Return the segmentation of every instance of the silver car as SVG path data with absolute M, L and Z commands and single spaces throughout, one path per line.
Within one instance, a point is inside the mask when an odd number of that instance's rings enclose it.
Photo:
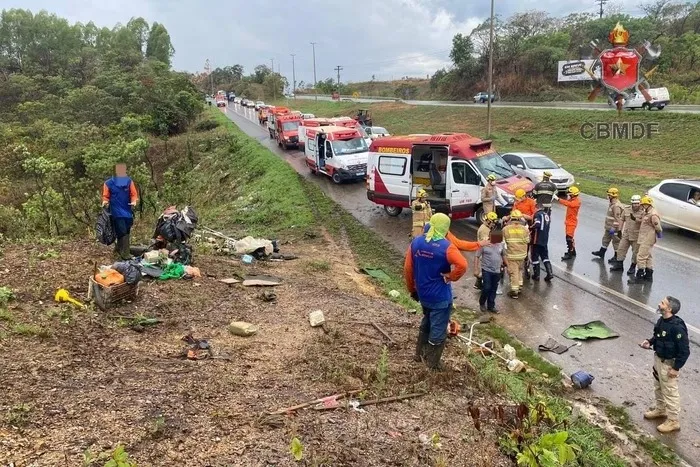
M 387 137 L 391 136 L 389 132 L 383 127 L 374 126 L 372 127 L 364 127 L 365 131 L 372 140 L 382 137 Z
M 669 179 L 661 182 L 649 190 L 648 195 L 653 199 L 653 204 L 660 216 L 663 223 L 698 233 L 700 233 L 700 179 L 693 180 Z
M 551 182 L 555 184 L 560 191 L 564 191 L 575 184 L 574 176 L 548 157 L 544 155 L 536 153 L 518 152 L 510 152 L 502 155 L 503 159 L 511 166 L 515 173 L 524 177 L 536 184 L 542 180 L 545 171 L 549 171 L 552 173 Z

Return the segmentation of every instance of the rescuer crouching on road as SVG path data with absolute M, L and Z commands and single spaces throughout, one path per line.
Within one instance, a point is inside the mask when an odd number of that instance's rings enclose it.
M 446 239 L 450 225 L 450 219 L 446 214 L 436 213 L 430 220 L 430 227 L 427 233 L 414 239 L 407 251 L 404 266 L 404 279 L 413 299 L 420 302 L 423 310 L 423 318 L 420 325 L 416 351 L 416 361 L 424 360 L 429 369 L 437 370 L 441 367 L 440 362 L 446 341 L 450 315 L 453 305 L 452 282 L 459 280 L 467 271 L 467 262 L 456 246 Z
M 657 311 L 661 315 L 654 327 L 654 333 L 652 337 L 639 344 L 642 348 L 655 350 L 653 369 L 655 396 L 656 402 L 655 407 L 644 414 L 644 418 L 651 420 L 665 418 L 665 422 L 656 427 L 660 433 L 669 433 L 680 430 L 679 414 L 680 410 L 680 397 L 678 389 L 678 377 L 690 354 L 687 328 L 684 322 L 677 314 L 681 307 L 680 301 L 674 297 L 668 296 L 659 303 Z

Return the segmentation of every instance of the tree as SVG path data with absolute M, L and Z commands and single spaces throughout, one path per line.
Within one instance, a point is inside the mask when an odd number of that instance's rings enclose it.
M 254 68 L 254 72 L 251 77 L 253 82 L 260 84 L 262 84 L 267 76 L 273 72 L 270 68 L 265 65 L 259 65 Z
M 170 35 L 162 24 L 154 23 L 148 36 L 146 51 L 146 57 L 165 63 L 169 68 L 171 64 L 171 59 L 175 51 L 171 43 Z
M 472 41 L 469 36 L 465 36 L 459 33 L 453 37 L 452 46 L 450 57 L 457 68 L 464 68 L 473 60 L 474 46 Z

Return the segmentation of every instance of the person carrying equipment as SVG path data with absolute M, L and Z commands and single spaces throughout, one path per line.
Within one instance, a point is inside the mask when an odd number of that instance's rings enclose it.
M 117 163 L 115 166 L 115 175 L 103 183 L 102 194 L 102 207 L 109 209 L 116 238 L 115 253 L 123 260 L 131 259 L 130 248 L 130 233 L 133 223 L 134 214 L 133 211 L 138 201 L 138 191 L 133 181 L 127 174 L 127 168 L 125 163 Z
M 597 251 L 591 253 L 603 260 L 608 247 L 612 241 L 615 253 L 619 245 L 621 236 L 620 229 L 622 221 L 622 214 L 624 206 L 619 200 L 619 189 L 612 187 L 607 190 L 607 195 L 609 200 L 609 204 L 604 225 L 604 233 L 602 239 L 602 247 Z M 616 260 L 616 252 L 609 262 L 612 263 Z
M 579 197 L 580 191 L 578 187 L 572 186 L 567 190 L 568 196 L 568 200 L 558 199 L 559 203 L 567 207 L 565 221 L 565 233 L 566 237 L 567 251 L 561 258 L 562 261 L 573 259 L 576 257 L 576 253 L 574 235 L 578 222 L 578 215 L 581 204 L 581 201 Z
M 411 203 L 412 217 L 412 225 L 411 238 L 414 238 L 423 234 L 425 225 L 428 223 L 433 214 L 432 209 L 427 199 L 428 196 L 426 190 L 420 189 L 417 193 L 417 198 Z
M 639 248 L 638 237 L 642 219 L 641 196 L 635 195 L 631 197 L 631 206 L 626 206 L 623 211 L 622 217 L 621 240 L 616 253 L 616 259 L 609 271 L 620 271 L 624 270 L 624 261 L 626 257 L 628 249 L 632 247 L 632 255 L 630 267 L 626 275 L 634 275 L 637 263 L 637 256 Z

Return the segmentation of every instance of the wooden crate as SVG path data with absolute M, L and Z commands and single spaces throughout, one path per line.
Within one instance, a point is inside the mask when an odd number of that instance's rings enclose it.
M 138 295 L 140 281 L 134 284 L 124 283 L 109 287 L 102 285 L 95 281 L 93 277 L 89 277 L 89 281 L 88 300 L 93 300 L 101 310 L 105 311 L 114 307 L 123 300 L 134 300 Z

